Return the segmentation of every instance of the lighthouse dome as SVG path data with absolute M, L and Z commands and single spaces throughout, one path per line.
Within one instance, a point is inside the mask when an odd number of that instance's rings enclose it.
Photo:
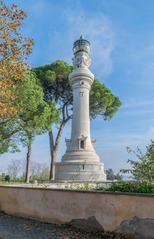
M 85 38 L 81 35 L 79 39 L 74 42 L 73 46 L 73 50 L 74 54 L 78 52 L 83 51 L 87 53 L 91 52 L 90 51 L 90 42 L 88 40 L 84 39 Z

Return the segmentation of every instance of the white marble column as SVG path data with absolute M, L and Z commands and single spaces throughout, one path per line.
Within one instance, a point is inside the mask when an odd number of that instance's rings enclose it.
M 73 94 L 73 114 L 71 134 L 71 139 L 66 141 L 67 147 L 66 152 L 62 158 L 62 162 L 57 164 L 56 165 L 56 180 L 81 181 L 101 181 L 106 180 L 106 176 L 104 172 L 103 164 L 100 162 L 100 158 L 96 153 L 91 140 L 90 131 L 90 126 L 89 103 L 89 95 L 92 84 L 94 80 L 94 76 L 89 69 L 91 63 L 90 54 L 90 43 L 86 40 L 81 37 L 75 42 L 73 48 L 74 57 L 73 58 L 73 71 L 69 77 L 72 86 Z
M 73 115 L 72 124 L 71 141 L 71 145 L 72 149 L 77 150 L 81 149 L 79 148 L 89 149 L 93 146 L 91 145 L 90 128 L 89 109 L 89 92 L 91 87 L 90 82 L 89 82 L 81 76 L 79 74 L 79 79 L 78 81 L 74 83 L 75 82 L 72 83 L 73 93 Z M 71 78 L 73 82 L 73 75 L 71 75 Z

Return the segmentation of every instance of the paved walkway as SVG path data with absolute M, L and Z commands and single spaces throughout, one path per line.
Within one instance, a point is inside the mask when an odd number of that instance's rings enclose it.
M 73 230 L 71 227 L 67 226 L 60 226 L 53 224 L 44 223 L 33 220 L 22 218 L 15 217 L 0 213 L 0 239 L 117 239 L 121 239 L 124 237 L 116 237 L 112 235 L 110 236 L 106 234 L 100 235 L 92 235 L 84 232 Z
M 85 233 L 78 232 L 73 230 L 69 227 L 63 226 L 58 226 L 54 224 L 52 224 L 44 223 L 33 220 L 22 218 L 15 217 L 6 215 L 7 214 L 0 214 L 0 239 L 79 239 L 81 238 L 86 239 L 90 239 L 95 238 L 94 234 L 93 236 L 92 236 Z M 95 236 L 98 238 L 102 238 L 100 237 Z

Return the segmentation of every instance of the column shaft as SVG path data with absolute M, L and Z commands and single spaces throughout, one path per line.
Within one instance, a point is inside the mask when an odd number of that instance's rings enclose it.
M 87 140 L 90 140 L 90 129 L 89 110 L 89 89 L 88 89 L 84 87 L 75 87 L 77 88 L 73 89 L 73 112 L 72 129 L 71 140 L 77 140 L 77 139 L 82 137 L 82 136 L 87 138 Z

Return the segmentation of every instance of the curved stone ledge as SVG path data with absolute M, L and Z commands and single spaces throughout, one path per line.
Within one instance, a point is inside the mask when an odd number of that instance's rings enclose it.
M 122 221 L 127 220 L 135 216 L 141 218 L 150 218 L 154 219 L 154 195 L 142 194 L 118 193 L 100 192 L 69 190 L 56 189 L 38 188 L 15 186 L 0 186 L 0 210 L 10 214 L 30 218 L 34 218 L 42 221 L 49 222 L 54 222 L 65 223 L 78 218 L 88 218 L 94 215 L 98 222 L 102 225 L 105 230 L 114 230 Z

